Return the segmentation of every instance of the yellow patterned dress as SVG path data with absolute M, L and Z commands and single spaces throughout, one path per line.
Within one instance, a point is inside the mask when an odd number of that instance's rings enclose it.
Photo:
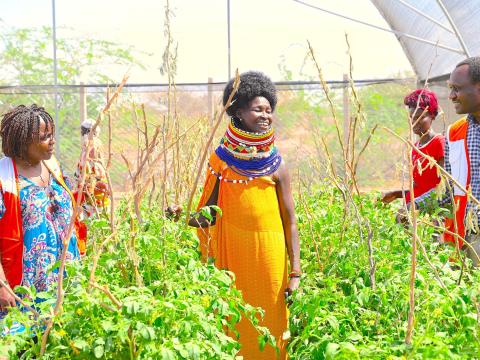
M 268 345 L 260 352 L 258 340 L 259 334 L 247 319 L 243 319 L 237 326 L 241 348 L 240 353 L 246 360 L 271 359 L 286 359 L 286 341 L 281 339 L 288 326 L 288 313 L 284 297 L 284 291 L 287 286 L 287 254 L 284 231 L 277 196 L 275 183 L 270 176 L 262 176 L 245 183 L 220 181 L 217 205 L 222 209 L 223 215 L 217 218 L 215 225 L 209 228 L 209 240 L 202 229 L 198 230 L 201 249 L 203 256 L 214 257 L 216 267 L 232 271 L 235 275 L 237 288 L 242 291 L 245 301 L 254 306 L 262 307 L 265 311 L 265 316 L 259 325 L 268 327 L 272 335 L 276 336 L 278 349 Z M 236 180 L 248 179 L 236 173 L 213 152 L 209 162 L 211 169 L 208 173 L 203 193 L 199 205 L 199 209 L 206 203 L 212 192 L 219 174 L 223 179 Z

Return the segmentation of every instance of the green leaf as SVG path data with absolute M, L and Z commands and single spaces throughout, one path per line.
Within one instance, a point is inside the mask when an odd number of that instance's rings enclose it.
M 213 216 L 212 215 L 209 207 L 207 206 L 203 207 L 200 210 L 201 215 L 205 217 L 207 220 L 211 221 L 213 220 Z
M 333 359 L 338 352 L 340 345 L 336 343 L 329 343 L 326 348 L 325 355 L 326 359 Z
M 219 206 L 215 205 L 214 205 L 209 206 L 214 210 L 215 210 L 217 214 L 221 217 L 222 215 L 222 210 Z
M 99 345 L 94 347 L 94 354 L 96 358 L 101 358 L 104 354 L 104 350 L 105 350 L 103 345 Z
M 113 330 L 115 325 L 110 319 L 106 319 L 101 321 L 101 327 L 102 327 L 104 331 L 109 332 Z
M 83 339 L 79 338 L 74 340 L 74 346 L 79 349 L 81 350 L 85 350 L 88 346 L 88 343 Z

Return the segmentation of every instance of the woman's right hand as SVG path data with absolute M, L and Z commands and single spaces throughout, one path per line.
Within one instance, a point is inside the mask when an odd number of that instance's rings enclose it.
M 14 297 L 10 294 L 5 287 L 5 286 L 0 285 L 0 309 L 4 310 L 9 307 L 14 307 L 16 306 L 16 302 Z
M 176 222 L 178 221 L 180 217 L 183 210 L 181 206 L 180 205 L 172 204 L 165 209 L 165 212 L 166 216 Z

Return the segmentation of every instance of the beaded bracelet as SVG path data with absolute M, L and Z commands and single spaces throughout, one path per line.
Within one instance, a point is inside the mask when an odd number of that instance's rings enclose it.
M 289 273 L 288 277 L 291 278 L 300 278 L 302 273 L 300 272 L 302 271 L 296 271 L 294 270 L 290 273 Z

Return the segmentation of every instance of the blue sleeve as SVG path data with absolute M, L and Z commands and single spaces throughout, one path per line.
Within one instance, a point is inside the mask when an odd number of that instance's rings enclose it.
M 1 185 L 1 182 L 0 184 L 0 219 L 2 218 L 6 210 L 3 197 L 3 193 Z
M 64 179 L 65 183 L 70 190 L 70 191 L 74 191 L 75 189 L 74 184 L 72 180 L 69 176 L 65 176 L 64 174 Z
M 62 166 L 60 167 L 63 178 L 65 183 L 69 189 L 71 191 L 75 191 L 75 187 L 74 185 L 75 183 L 68 174 L 66 174 Z
M 451 189 L 453 189 L 453 182 L 449 179 L 447 179 L 448 184 L 446 188 L 446 191 L 442 198 L 438 201 L 440 206 L 444 206 L 450 204 L 451 204 Z M 444 163 L 444 168 L 451 176 L 451 165 L 449 161 L 449 146 L 448 141 L 445 141 Z

